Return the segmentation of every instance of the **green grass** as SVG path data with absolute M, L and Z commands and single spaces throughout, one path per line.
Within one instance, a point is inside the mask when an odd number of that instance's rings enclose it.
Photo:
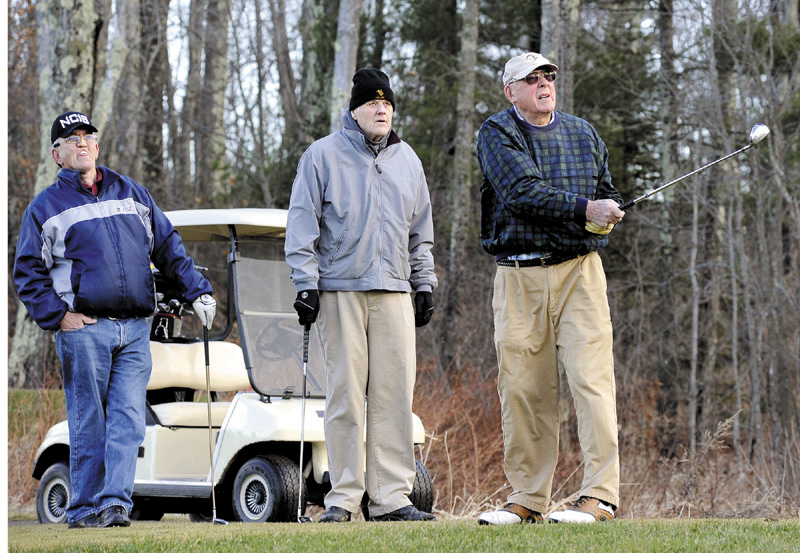
M 357 522 L 333 525 L 309 524 L 250 524 L 232 523 L 226 526 L 183 522 L 135 522 L 131 528 L 67 530 L 66 525 L 10 525 L 8 538 L 9 552 L 171 552 L 175 551 L 229 553 L 270 551 L 292 553 L 318 551 L 327 553 L 490 552 L 541 551 L 566 552 L 570 551 L 616 553 L 641 552 L 767 552 L 772 553 L 800 551 L 800 520 L 736 519 L 731 520 L 625 520 L 593 525 L 531 525 L 507 527 L 484 527 L 471 520 L 442 521 L 430 523 L 373 523 Z

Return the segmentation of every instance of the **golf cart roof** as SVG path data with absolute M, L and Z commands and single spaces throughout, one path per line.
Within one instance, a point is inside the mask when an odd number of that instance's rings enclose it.
M 164 213 L 180 233 L 184 241 L 214 241 L 230 239 L 230 225 L 234 226 L 238 237 L 247 236 L 264 236 L 284 238 L 287 219 L 287 211 L 280 209 L 256 208 L 234 208 L 230 209 L 204 209 L 169 211 Z

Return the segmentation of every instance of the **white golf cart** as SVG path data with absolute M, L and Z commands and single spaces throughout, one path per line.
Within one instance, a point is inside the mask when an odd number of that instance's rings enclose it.
M 212 512 L 212 483 L 218 517 L 229 521 L 258 522 L 295 521 L 308 504 L 322 506 L 325 493 L 330 489 L 323 423 L 325 404 L 325 376 L 321 361 L 321 347 L 314 326 L 310 333 L 305 401 L 303 401 L 303 332 L 292 306 L 295 295 L 283 251 L 287 211 L 272 209 L 214 209 L 167 212 L 168 217 L 181 234 L 187 250 L 212 283 L 219 306 L 209 346 L 209 382 L 206 378 L 206 361 L 200 323 L 186 311 L 165 283 L 158 280 L 159 312 L 153 319 L 151 334 L 152 373 L 148 386 L 148 415 L 146 436 L 140 448 L 135 478 L 132 519 L 157 521 L 166 513 L 188 513 L 193 521 L 211 520 Z M 65 523 L 70 491 L 68 426 L 66 421 L 53 425 L 36 454 L 33 477 L 40 480 L 36 504 L 40 523 Z M 434 497 L 431 477 L 419 459 L 411 500 L 419 510 L 431 512 Z M 414 415 L 414 442 L 422 445 L 425 438 L 423 424 Z M 302 471 L 300 465 L 301 421 L 305 440 Z M 206 389 L 211 389 L 211 424 Z M 298 502 L 302 484 L 304 501 L 301 510 Z

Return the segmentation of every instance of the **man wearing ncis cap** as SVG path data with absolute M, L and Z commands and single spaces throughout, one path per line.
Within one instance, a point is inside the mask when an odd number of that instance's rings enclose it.
M 618 206 L 623 200 L 612 184 L 607 163 L 609 152 L 595 129 L 585 120 L 556 110 L 556 80 L 558 67 L 539 53 L 528 52 L 507 61 L 501 84 L 512 107 L 487 119 L 478 132 L 477 151 L 483 177 L 481 189 L 481 245 L 497 261 L 493 302 L 496 347 L 499 367 L 498 384 L 501 405 L 506 475 L 513 489 L 504 508 L 479 515 L 479 524 L 503 525 L 542 521 L 550 503 L 553 478 L 558 459 L 559 417 L 559 365 L 563 365 L 575 406 L 580 444 L 584 458 L 584 476 L 577 500 L 565 510 L 549 514 L 550 522 L 593 522 L 612 519 L 619 502 L 619 469 L 612 331 L 603 266 L 597 251 L 608 244 L 608 232 L 625 216 Z
M 187 256 L 180 237 L 144 186 L 103 166 L 96 166 L 99 150 L 97 130 L 86 114 L 70 111 L 58 116 L 51 126 L 51 156 L 60 169 L 56 182 L 35 196 L 23 215 L 17 247 L 13 277 L 19 295 L 30 315 L 42 328 L 55 332 L 56 349 L 62 363 L 70 442 L 71 502 L 67 509 L 68 528 L 128 526 L 138 449 L 145 436 L 145 392 L 151 369 L 148 318 L 157 310 L 152 264 L 182 291 L 184 301 L 190 301 L 202 324 L 210 329 L 216 306 L 210 283 L 196 270 L 192 259 Z

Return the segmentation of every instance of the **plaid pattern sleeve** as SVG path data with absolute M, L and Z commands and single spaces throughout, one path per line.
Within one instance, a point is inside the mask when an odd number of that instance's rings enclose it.
M 493 255 L 517 253 L 593 251 L 607 245 L 607 236 L 589 233 L 584 228 L 585 221 L 575 211 L 580 197 L 589 200 L 612 198 L 621 203 L 621 198 L 612 185 L 607 166 L 608 153 L 596 130 L 582 119 L 558 112 L 550 125 L 542 128 L 521 129 L 509 109 L 492 117 L 483 124 L 478 134 L 477 153 L 483 176 L 481 191 L 481 241 L 484 249 Z

